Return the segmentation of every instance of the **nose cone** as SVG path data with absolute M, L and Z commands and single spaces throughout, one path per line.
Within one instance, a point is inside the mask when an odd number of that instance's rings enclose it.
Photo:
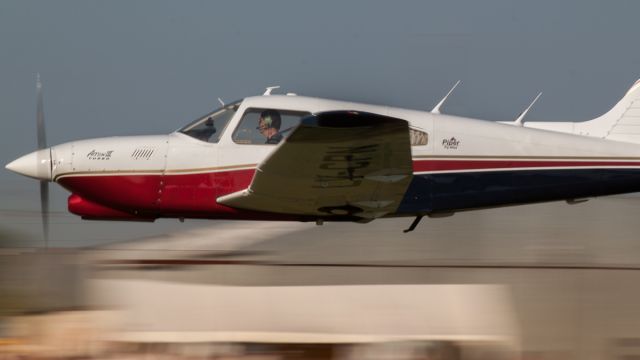
M 51 180 L 51 152 L 50 148 L 46 148 L 30 153 L 19 158 L 6 165 L 6 169 L 19 174 L 41 180 Z

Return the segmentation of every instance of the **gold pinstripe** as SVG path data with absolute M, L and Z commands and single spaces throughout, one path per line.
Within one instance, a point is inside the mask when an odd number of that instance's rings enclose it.
M 188 169 L 166 170 L 153 170 L 155 169 L 147 170 L 116 170 L 94 171 L 89 171 L 69 172 L 56 175 L 53 181 L 57 181 L 59 179 L 64 177 L 83 176 L 117 175 L 126 175 L 130 174 L 135 175 L 169 175 L 189 173 L 202 173 L 226 170 L 247 169 L 255 168 L 258 164 L 243 164 L 241 165 L 236 165 L 213 167 Z
M 168 170 L 118 170 L 96 171 L 71 172 L 55 175 L 54 182 L 63 177 L 82 176 L 119 175 L 124 175 L 128 174 L 139 175 L 145 174 L 152 175 L 173 175 L 189 173 L 193 174 L 229 170 L 248 169 L 257 167 L 257 164 L 243 164 L 239 165 L 234 165 L 200 168 Z M 502 156 L 480 155 L 418 155 L 413 157 L 413 160 L 444 159 L 458 160 L 469 159 L 483 159 L 506 160 L 512 159 L 533 160 L 552 160 L 563 161 L 567 160 L 602 161 L 622 161 L 627 160 L 640 161 L 640 157 L 587 157 L 575 156 L 571 157 L 551 156 Z

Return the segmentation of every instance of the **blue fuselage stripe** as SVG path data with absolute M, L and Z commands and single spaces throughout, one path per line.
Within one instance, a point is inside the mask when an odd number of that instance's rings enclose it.
M 613 168 L 579 169 L 563 168 L 559 169 L 513 170 L 415 174 L 400 206 L 397 212 L 403 214 L 446 212 L 470 209 L 582 198 L 640 191 L 640 168 Z

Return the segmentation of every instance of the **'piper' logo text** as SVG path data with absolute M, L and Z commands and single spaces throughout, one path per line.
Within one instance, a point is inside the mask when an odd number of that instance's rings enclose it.
M 87 158 L 90 160 L 110 160 L 113 150 L 108 151 L 104 152 L 99 152 L 95 150 L 93 150 L 87 154 Z
M 443 139 L 442 142 L 442 146 L 446 149 L 457 149 L 459 144 L 461 142 L 454 137 L 449 138 L 451 139 Z

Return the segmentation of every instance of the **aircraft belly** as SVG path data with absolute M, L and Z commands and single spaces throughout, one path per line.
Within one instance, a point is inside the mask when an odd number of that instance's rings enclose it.
M 479 208 L 496 207 L 541 202 L 567 200 L 640 191 L 640 168 L 617 168 L 565 169 L 545 169 L 432 173 L 415 175 L 398 210 L 398 215 L 407 214 L 449 212 Z
M 255 170 L 250 168 L 248 169 L 238 168 L 240 169 L 214 170 L 183 174 L 178 172 L 165 174 L 164 181 L 165 185 L 162 200 L 161 208 L 163 212 L 174 213 L 199 213 L 208 212 L 213 213 L 220 212 L 224 212 L 224 208 L 215 201 L 218 196 L 237 191 L 247 187 L 253 177 Z
M 157 208 L 158 193 L 159 185 L 161 181 L 161 173 L 156 174 L 134 174 L 122 175 L 118 174 L 98 175 L 88 175 L 66 176 L 57 180 L 57 182 L 72 193 L 99 204 L 121 210 L 130 211 L 131 213 L 142 212 L 147 212 Z

